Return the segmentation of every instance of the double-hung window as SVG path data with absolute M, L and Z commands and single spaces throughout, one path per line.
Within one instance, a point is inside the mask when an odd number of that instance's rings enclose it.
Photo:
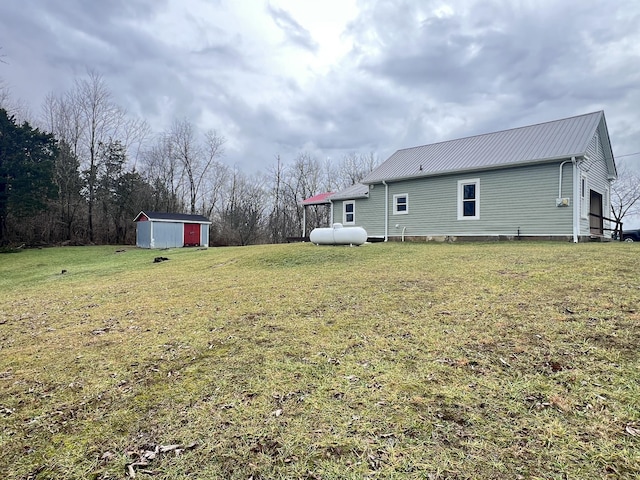
M 400 214 L 408 214 L 408 194 L 398 194 L 393 196 L 393 215 Z
M 347 201 L 343 202 L 343 224 L 355 224 L 355 201 Z
M 458 220 L 476 219 L 480 219 L 480 207 L 479 203 L 480 187 L 480 179 L 471 179 L 469 180 L 462 180 L 458 181 Z

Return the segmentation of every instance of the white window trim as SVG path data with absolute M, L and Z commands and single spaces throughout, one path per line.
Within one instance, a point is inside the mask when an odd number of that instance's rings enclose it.
M 458 213 L 457 220 L 478 220 L 480 217 L 480 181 L 479 177 L 474 179 L 467 179 L 458 181 L 458 189 L 457 194 L 458 206 L 457 213 Z M 475 212 L 475 216 L 464 216 L 463 190 L 465 185 L 469 185 L 470 184 L 475 184 L 475 199 L 476 205 Z
M 348 225 L 354 225 L 355 223 L 355 200 L 349 200 L 343 202 L 343 224 Z M 353 221 L 349 222 L 348 220 L 347 222 L 347 213 L 346 208 L 348 204 L 354 205 L 353 206 L 353 212 L 349 212 L 353 217 Z
M 409 209 L 409 205 L 408 194 L 397 194 L 393 195 L 393 215 L 399 215 L 408 214 Z M 402 211 L 398 211 L 397 209 L 398 203 L 397 204 L 397 199 L 402 197 L 406 198 L 406 210 Z
M 588 203 L 587 196 L 589 192 L 588 179 L 586 174 L 581 173 L 580 182 L 580 191 L 581 213 L 581 219 L 588 219 Z M 584 189 L 583 186 L 583 181 L 584 183 Z

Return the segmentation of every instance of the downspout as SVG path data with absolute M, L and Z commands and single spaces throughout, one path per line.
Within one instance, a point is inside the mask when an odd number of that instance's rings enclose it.
M 578 170 L 578 166 L 575 156 L 571 160 L 573 168 L 573 195 L 574 199 L 573 204 L 573 242 L 578 243 L 580 224 L 580 180 Z
M 384 241 L 387 242 L 388 240 L 388 218 L 389 220 L 388 213 L 388 184 L 383 180 L 382 182 L 385 186 L 385 228 Z
M 559 169 L 559 189 L 558 198 L 562 198 L 562 186 L 563 172 L 563 168 L 564 164 L 571 162 L 573 160 L 566 160 L 561 163 Z

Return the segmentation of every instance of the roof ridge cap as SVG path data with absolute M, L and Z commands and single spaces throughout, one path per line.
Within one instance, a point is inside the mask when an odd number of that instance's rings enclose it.
M 457 142 L 463 140 L 491 135 L 534 127 L 546 124 L 570 120 L 576 118 L 589 116 L 597 114 L 604 114 L 604 110 L 602 110 L 592 112 L 559 119 L 532 124 L 495 131 L 478 134 L 430 143 L 399 149 L 394 153 L 396 153 L 419 148 L 444 144 L 452 142 Z

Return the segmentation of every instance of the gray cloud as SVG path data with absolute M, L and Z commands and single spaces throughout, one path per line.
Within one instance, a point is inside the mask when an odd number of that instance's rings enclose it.
M 266 8 L 269 15 L 280 29 L 285 33 L 289 41 L 302 48 L 315 53 L 318 48 L 318 44 L 312 37 L 309 31 L 300 25 L 293 17 L 290 13 L 280 8 L 274 6 L 269 3 Z
M 325 45 L 286 11 L 272 4 L 251 10 L 251 19 L 223 17 L 225 5 L 191 0 L 187 6 L 169 1 L 133 0 L 90 2 L 79 0 L 36 0 L 29 2 L 1 2 L 0 9 L 0 42 L 8 64 L 0 64 L 0 77 L 13 86 L 13 93 L 29 102 L 36 113 L 47 91 L 63 91 L 90 68 L 103 75 L 118 102 L 135 114 L 147 119 L 157 131 L 169 126 L 173 118 L 187 118 L 204 129 L 215 128 L 229 139 L 226 161 L 251 171 L 264 169 L 278 152 L 286 159 L 305 149 L 333 159 L 349 151 L 376 151 L 383 158 L 399 148 L 519 126 L 604 109 L 615 154 L 640 152 L 640 121 L 637 107 L 640 103 L 639 6 L 635 0 L 580 2 L 449 1 L 450 10 L 434 11 L 436 4 L 417 0 L 387 1 L 359 0 L 359 13 L 342 35 L 352 46 L 346 56 L 317 71 L 303 63 L 304 79 L 272 64 L 274 58 L 287 55 L 291 48 L 268 52 L 263 36 L 273 21 L 285 34 L 285 44 L 301 51 L 320 57 Z M 175 19 L 176 30 L 170 34 L 159 30 L 155 21 L 170 9 L 181 16 Z M 640 155 L 624 159 L 640 167 Z M 176 31 L 187 38 L 177 42 Z
M 351 54 L 352 61 L 375 78 L 388 81 L 392 89 L 403 91 L 433 117 L 425 123 L 435 125 L 452 112 L 458 121 L 441 136 L 447 138 L 496 130 L 568 116 L 602 108 L 611 119 L 619 112 L 628 110 L 629 102 L 639 102 L 637 85 L 640 79 L 640 58 L 627 49 L 640 41 L 637 29 L 639 10 L 635 2 L 609 3 L 561 2 L 528 4 L 516 2 L 454 2 L 451 14 L 438 16 L 428 10 L 424 2 L 412 1 L 385 2 L 385 5 L 366 1 L 363 13 L 350 27 L 349 32 L 356 45 Z M 411 127 L 415 131 L 407 135 L 407 142 L 427 143 L 440 139 L 429 137 L 429 128 L 421 133 L 414 128 L 422 123 L 414 118 Z M 626 140 L 630 134 L 614 131 L 612 137 Z M 618 148 L 631 149 L 638 148 L 623 142 Z M 624 41 L 630 42 L 625 52 Z M 610 120 L 610 128 L 617 124 Z

